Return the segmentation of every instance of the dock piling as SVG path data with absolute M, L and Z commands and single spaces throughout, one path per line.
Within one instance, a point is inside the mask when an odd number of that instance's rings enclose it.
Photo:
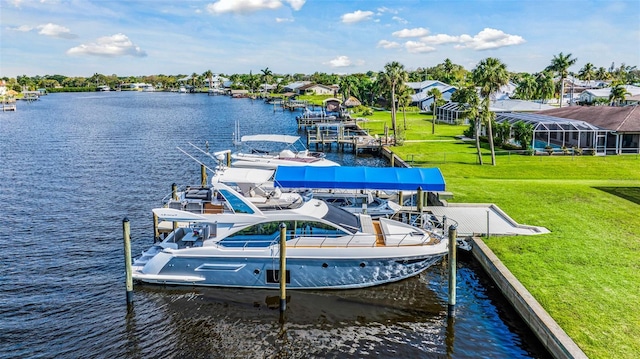
M 286 223 L 281 223 L 279 227 L 280 229 L 280 264 L 279 273 L 280 295 L 280 313 L 284 313 L 286 310 L 286 245 Z
M 124 247 L 125 261 L 126 293 L 126 302 L 129 307 L 133 302 L 133 290 L 132 267 L 131 247 L 130 240 L 130 224 L 128 218 L 125 217 L 123 220 L 123 231 Z
M 448 317 L 455 317 L 456 294 L 456 290 L 457 282 L 456 284 L 457 258 L 457 229 L 455 225 L 451 225 L 448 230 L 449 250 L 448 257 L 449 255 L 449 278 L 448 282 L 449 287 L 448 294 Z
M 173 183 L 172 186 L 172 196 L 173 200 L 177 201 L 178 199 L 177 183 Z M 172 229 L 175 231 L 178 227 L 178 223 L 177 221 L 173 221 L 172 224 Z
M 202 187 L 206 187 L 207 185 L 207 179 L 206 166 L 203 164 L 201 164 L 201 185 Z

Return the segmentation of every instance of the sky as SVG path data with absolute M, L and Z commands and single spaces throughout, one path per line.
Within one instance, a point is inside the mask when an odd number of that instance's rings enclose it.
M 189 0 L 183 1 L 143 0 L 0 0 L 0 77 L 59 75 L 89 77 L 96 73 L 121 76 L 199 74 L 211 69 L 213 73 L 231 74 L 258 73 L 267 68 L 276 74 L 312 73 L 319 72 L 344 74 L 382 71 L 386 63 L 397 61 L 408 70 L 434 66 L 448 59 L 471 71 L 483 58 L 496 57 L 506 64 L 509 71 L 536 73 L 547 67 L 555 55 L 570 53 L 578 62 L 568 70 L 577 72 L 588 62 L 607 69 L 614 63 L 640 67 L 640 0 L 341 0 Z

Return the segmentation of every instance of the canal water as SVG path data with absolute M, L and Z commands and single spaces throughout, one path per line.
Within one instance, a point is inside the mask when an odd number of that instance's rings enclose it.
M 457 318 L 447 320 L 447 271 L 442 262 L 420 275 L 405 281 L 367 289 L 336 291 L 291 291 L 285 318 L 279 318 L 277 292 L 261 290 L 136 285 L 133 307 L 128 311 L 125 301 L 122 219 L 130 219 L 134 257 L 153 242 L 151 209 L 160 205 L 160 199 L 169 192 L 172 184 L 197 184 L 201 167 L 177 148 L 193 153 L 197 152 L 189 143 L 214 151 L 232 148 L 236 122 L 242 135 L 265 133 L 296 134 L 295 113 L 277 111 L 260 101 L 196 94 L 121 92 L 52 94 L 32 103 L 18 103 L 18 112 L 0 113 L 0 358 L 76 358 L 80 357 L 131 358 L 365 358 L 472 357 L 495 358 L 541 358 L 550 357 L 472 260 L 460 261 L 458 271 Z M 331 152 L 328 157 L 345 165 L 385 166 L 385 162 L 375 157 Z

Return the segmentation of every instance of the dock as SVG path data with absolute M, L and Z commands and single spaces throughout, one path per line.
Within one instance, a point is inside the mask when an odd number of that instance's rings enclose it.
M 349 121 L 335 122 L 325 122 L 317 123 L 307 130 L 307 149 L 314 145 L 316 150 L 320 150 L 331 149 L 335 143 L 338 150 L 344 151 L 348 146 L 354 154 L 361 150 L 372 151 L 380 151 L 385 143 L 382 138 L 371 136 L 367 131 L 360 128 L 354 120 Z
M 11 102 L 13 103 L 3 103 L 2 106 L 2 110 L 3 112 L 8 111 L 16 111 L 16 106 L 15 102 Z

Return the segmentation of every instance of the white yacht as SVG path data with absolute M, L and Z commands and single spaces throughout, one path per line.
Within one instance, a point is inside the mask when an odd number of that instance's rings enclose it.
M 241 144 L 245 147 L 244 151 L 230 154 L 233 161 L 232 166 L 237 167 L 270 168 L 274 169 L 280 166 L 339 166 L 339 164 L 329 160 L 324 157 L 324 153 L 309 151 L 301 141 L 299 136 L 264 134 L 260 135 L 249 135 L 241 137 Z M 261 145 L 263 148 L 256 148 Z
M 289 289 L 339 289 L 367 287 L 400 280 L 419 274 L 438 261 L 447 253 L 447 241 L 440 235 L 425 229 L 385 218 L 375 220 L 367 215 L 356 215 L 312 198 L 296 208 L 263 211 L 245 197 L 222 183 L 216 183 L 206 192 L 200 193 L 198 200 L 189 200 L 179 209 L 163 207 L 152 210 L 162 221 L 189 222 L 188 226 L 177 228 L 163 240 L 142 253 L 133 263 L 133 278 L 148 283 L 261 288 L 278 288 L 280 225 L 286 225 L 287 262 L 286 279 Z

